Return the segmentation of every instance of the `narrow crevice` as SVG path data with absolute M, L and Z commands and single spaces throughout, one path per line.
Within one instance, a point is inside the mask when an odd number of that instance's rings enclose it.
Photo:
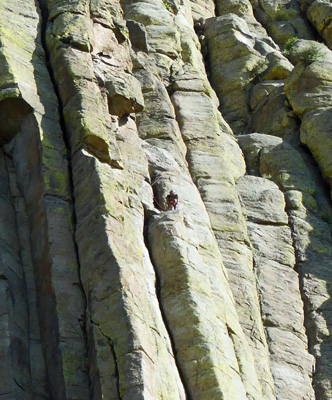
M 156 183 L 163 177 L 163 173 L 159 173 L 159 171 L 155 171 L 152 175 L 151 181 L 149 183 L 151 182 L 152 191 L 153 195 L 153 203 L 155 208 L 161 211 L 167 211 L 167 210 L 163 205 L 158 202 L 158 193 Z M 151 213 L 148 209 L 144 208 L 145 214 L 144 219 L 147 220 Z M 147 226 L 143 229 L 147 231 Z
M 36 0 L 40 7 L 42 18 L 41 41 L 44 51 L 46 59 L 46 66 L 58 104 L 58 108 L 59 122 L 66 151 L 68 166 L 69 187 L 71 199 L 71 214 L 73 226 L 73 233 L 72 237 L 78 268 L 78 274 L 79 286 L 82 297 L 85 311 L 87 310 L 88 304 L 81 278 L 81 265 L 78 245 L 76 239 L 76 232 L 77 220 L 75 208 L 75 204 L 74 187 L 72 167 L 71 149 L 63 111 L 63 105 L 56 82 L 53 70 L 51 65 L 50 54 L 47 47 L 46 40 L 46 34 L 48 15 L 47 5 L 45 4 L 45 0 Z M 86 321 L 86 311 L 79 322 L 78 320 L 84 338 L 85 348 L 88 354 L 88 339 Z M 91 380 L 88 371 L 90 366 L 86 365 L 86 371 L 81 371 L 86 374 L 89 384 L 90 390 L 91 392 Z
M 332 208 L 332 200 L 330 196 L 331 188 L 327 181 L 324 178 L 321 170 L 317 162 L 309 148 L 304 144 L 300 142 L 297 148 L 302 157 L 309 166 L 312 171 L 311 171 L 314 175 L 315 182 L 317 186 L 322 190 L 326 197 L 329 203 L 331 210 Z M 313 196 L 315 197 L 315 193 Z
M 17 386 L 18 387 L 25 393 L 26 393 L 26 389 L 14 378 L 14 382 Z
M 315 361 L 315 366 L 314 371 L 312 371 L 311 385 L 315 392 L 317 399 L 321 398 L 317 394 L 315 387 L 315 372 L 317 369 L 317 360 L 315 356 L 312 351 L 313 345 L 310 332 L 310 328 L 314 325 L 306 306 L 307 302 L 306 297 L 304 293 L 303 282 L 303 277 L 301 271 L 301 266 L 299 261 L 299 254 L 295 244 L 296 240 L 294 236 L 294 226 L 292 222 L 292 217 L 289 212 L 286 206 L 286 212 L 289 218 L 289 227 L 291 231 L 292 242 L 292 246 L 294 250 L 295 256 L 295 260 L 294 271 L 298 274 L 299 290 L 303 306 L 304 326 L 305 332 L 308 342 L 308 352 L 314 357 Z
M 96 326 L 99 331 L 104 338 L 106 339 L 110 349 L 114 362 L 114 366 L 116 378 L 116 384 L 119 400 L 122 400 L 120 389 L 120 377 L 118 363 L 114 344 L 112 338 L 106 335 L 103 331 L 99 324 L 96 323 L 91 320 L 91 323 L 95 326 Z
M 171 329 L 168 323 L 165 311 L 162 303 L 161 296 L 161 289 L 160 280 L 158 275 L 157 270 L 154 264 L 152 256 L 152 252 L 149 245 L 148 232 L 149 234 L 149 221 L 151 217 L 149 217 L 147 212 L 144 207 L 144 221 L 143 234 L 145 246 L 149 254 L 149 257 L 155 273 L 155 289 L 161 315 L 170 343 L 173 355 L 174 355 L 174 360 L 184 391 L 186 396 L 186 400 L 191 400 L 189 389 L 186 383 L 184 375 L 177 359 L 176 347 L 174 339 L 172 334 Z
M 244 373 L 242 368 L 241 367 L 242 364 L 240 359 L 239 358 L 236 350 L 237 348 L 234 338 L 233 338 L 236 334 L 230 326 L 226 323 L 226 327 L 228 336 L 230 339 L 232 343 L 233 349 L 233 353 L 234 353 L 237 364 L 237 370 L 234 368 L 232 368 L 235 373 L 238 374 L 239 378 L 241 381 L 242 382 L 243 373 Z M 251 397 L 250 393 L 249 393 L 246 391 L 246 395 L 249 400 Z M 245 389 L 246 390 L 245 384 L 243 382 L 243 385 Z
M 247 221 L 253 223 L 258 224 L 256 225 L 267 226 L 276 226 L 274 227 L 282 226 L 286 226 L 288 225 L 283 222 L 273 221 L 266 221 L 254 218 L 248 217 Z
M 197 21 L 194 25 L 194 30 L 201 47 L 200 53 L 201 53 L 205 69 L 205 71 L 207 79 L 213 88 L 211 81 L 211 72 L 209 56 L 209 52 L 207 40 L 205 34 L 205 20 L 199 20 L 201 21 Z

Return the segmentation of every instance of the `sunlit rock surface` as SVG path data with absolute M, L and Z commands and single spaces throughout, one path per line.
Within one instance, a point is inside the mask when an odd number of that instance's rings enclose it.
M 169 0 L 1 0 L 0 5 L 0 341 L 0 400 L 332 400 L 332 274 L 332 212 L 331 201 L 332 165 L 331 5 L 329 1 Z M 179 196 L 179 210 L 168 210 L 165 197 L 172 188 Z

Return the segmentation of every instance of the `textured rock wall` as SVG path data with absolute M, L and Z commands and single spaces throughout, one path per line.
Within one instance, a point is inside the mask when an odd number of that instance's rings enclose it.
M 331 119 L 332 101 L 331 4 L 327 1 L 203 0 L 1 0 L 0 5 L 0 304 L 0 399 L 183 400 L 332 400 L 332 294 Z M 172 188 L 179 194 L 180 206 L 178 211 L 166 211 L 165 196 Z

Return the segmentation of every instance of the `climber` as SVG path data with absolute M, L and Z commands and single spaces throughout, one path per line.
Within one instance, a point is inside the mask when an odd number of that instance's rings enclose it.
M 169 194 L 166 197 L 166 201 L 168 210 L 173 210 L 171 209 L 177 210 L 178 206 L 178 196 L 172 189 Z

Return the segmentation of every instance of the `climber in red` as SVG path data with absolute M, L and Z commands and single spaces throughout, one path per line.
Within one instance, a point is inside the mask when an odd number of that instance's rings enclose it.
M 168 210 L 173 210 L 171 209 L 177 210 L 178 206 L 178 196 L 172 189 L 169 194 L 166 197 L 166 201 Z

